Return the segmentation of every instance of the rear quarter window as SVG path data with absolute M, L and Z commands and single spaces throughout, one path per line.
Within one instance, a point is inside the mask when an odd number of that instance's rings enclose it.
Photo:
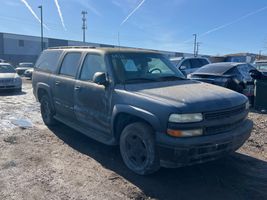
M 44 51 L 40 56 L 36 63 L 35 68 L 45 71 L 50 72 L 56 72 L 60 56 L 61 56 L 62 52 L 63 51 L 58 51 L 52 50 L 54 51 Z

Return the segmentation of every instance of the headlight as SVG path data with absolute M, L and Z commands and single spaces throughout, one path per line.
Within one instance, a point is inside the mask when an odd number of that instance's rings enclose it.
M 176 130 L 168 129 L 167 132 L 170 136 L 177 137 L 189 137 L 198 136 L 203 134 L 203 130 L 201 129 L 185 130 Z
M 186 123 L 195 122 L 199 122 L 203 120 L 203 117 L 202 113 L 193 113 L 191 114 L 171 114 L 169 118 L 169 122 L 178 123 Z
M 247 101 L 245 107 L 247 111 L 250 107 L 250 105 L 249 101 Z

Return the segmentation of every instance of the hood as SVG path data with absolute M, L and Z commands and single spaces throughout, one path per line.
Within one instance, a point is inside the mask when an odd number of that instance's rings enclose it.
M 179 81 L 165 82 L 155 83 L 129 84 L 125 85 L 125 89 L 128 91 L 160 101 L 176 107 L 183 112 L 199 112 L 219 110 L 234 107 L 243 104 L 247 101 L 247 98 L 243 95 L 225 88 L 209 84 L 191 80 L 183 80 Z
M 0 79 L 3 78 L 7 79 L 11 79 L 19 77 L 17 73 L 0 73 Z

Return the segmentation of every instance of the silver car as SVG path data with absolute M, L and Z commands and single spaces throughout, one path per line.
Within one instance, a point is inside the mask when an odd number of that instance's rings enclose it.
M 176 67 L 186 76 L 192 73 L 201 67 L 207 64 L 211 64 L 210 63 L 209 59 L 202 57 L 173 57 L 175 58 L 171 58 L 170 60 L 173 64 Z
M 14 68 L 8 63 L 0 63 L 0 91 L 5 90 L 10 90 L 21 91 L 22 85 L 22 80 L 16 72 Z

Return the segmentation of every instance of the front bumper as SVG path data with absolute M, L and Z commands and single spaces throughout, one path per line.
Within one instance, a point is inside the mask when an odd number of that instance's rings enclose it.
M 176 138 L 169 136 L 165 133 L 156 133 L 156 137 L 157 147 L 159 154 L 161 162 L 161 166 L 166 167 L 178 167 L 195 164 L 217 159 L 227 154 L 235 151 L 241 147 L 249 137 L 253 127 L 253 122 L 247 119 L 242 122 L 240 126 L 231 131 L 219 134 L 211 135 L 207 135 L 188 138 Z

